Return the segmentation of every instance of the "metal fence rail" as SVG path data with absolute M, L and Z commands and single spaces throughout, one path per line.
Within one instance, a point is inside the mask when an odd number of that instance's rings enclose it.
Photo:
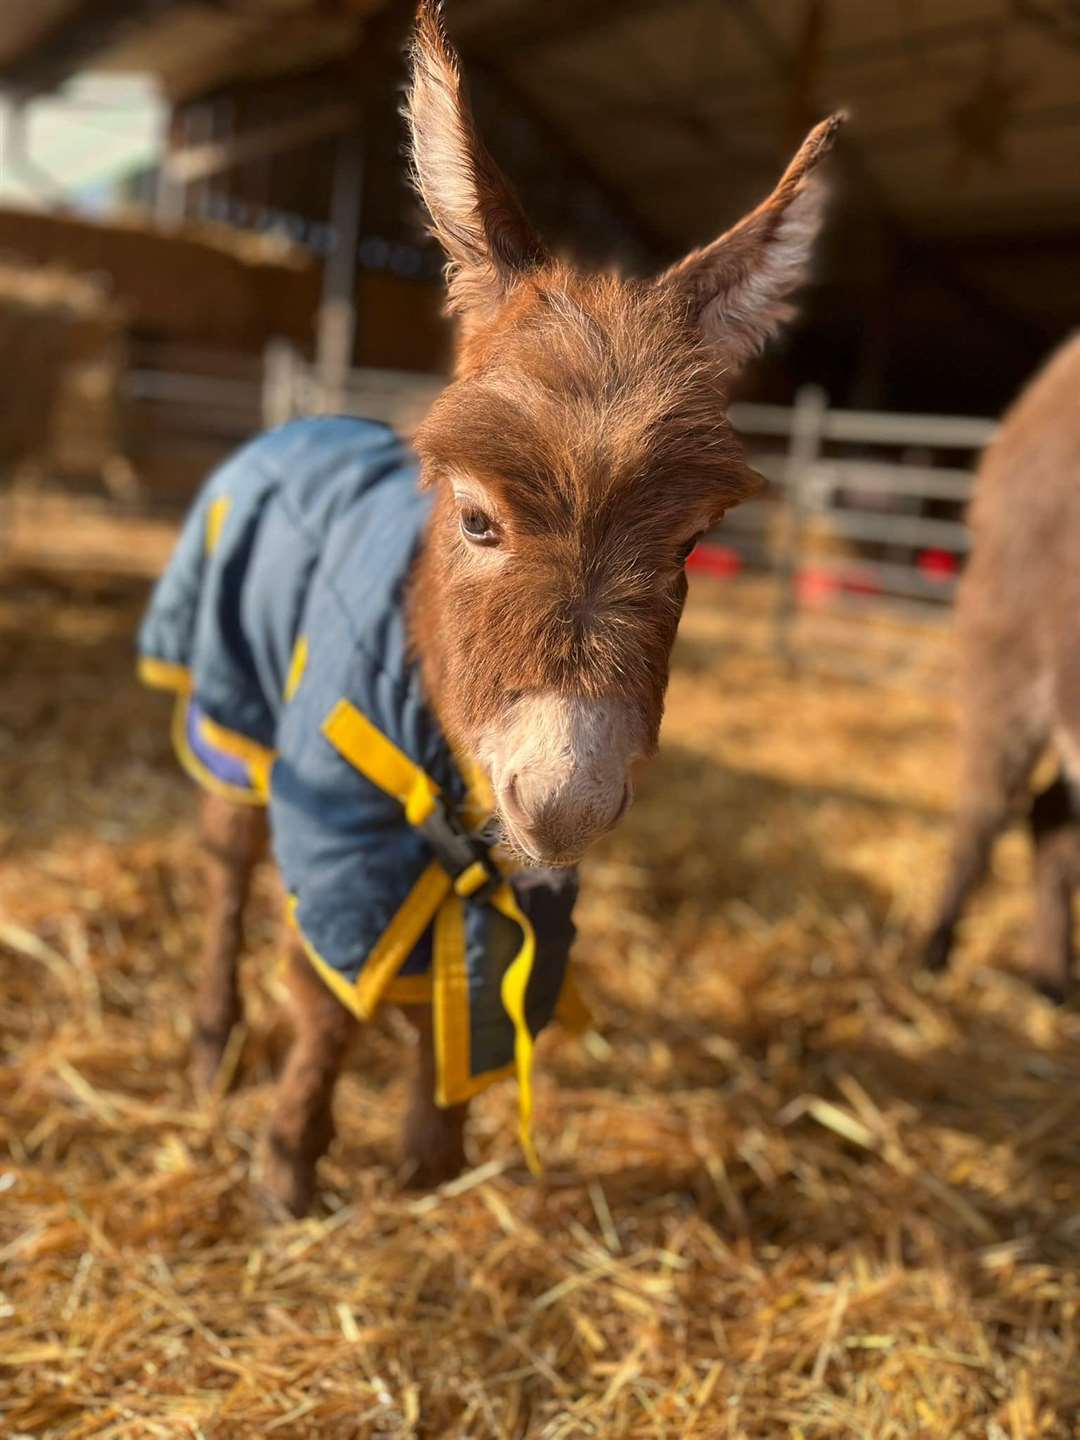
M 770 482 L 763 496 L 734 509 L 704 546 L 697 564 L 719 576 L 751 571 L 770 576 L 775 586 L 774 637 L 777 650 L 791 659 L 799 658 L 803 622 L 857 617 L 873 612 L 926 622 L 946 616 L 969 542 L 964 517 L 977 452 L 994 436 L 995 423 L 975 418 L 831 410 L 822 391 L 810 386 L 799 393 L 794 406 L 735 404 L 729 415 L 754 464 Z M 328 389 L 316 369 L 286 343 L 276 342 L 260 357 L 176 345 L 144 344 L 133 349 L 121 391 L 131 471 L 141 483 L 118 514 L 177 515 L 207 471 L 246 438 L 297 415 L 323 413 L 331 406 L 385 421 L 408 435 L 422 419 L 444 382 L 434 375 L 356 368 Z M 866 644 L 866 626 L 848 640 L 853 648 Z
M 874 611 L 919 621 L 940 620 L 947 612 L 969 540 L 964 518 L 976 454 L 994 434 L 995 423 L 978 418 L 831 409 L 822 390 L 807 386 L 792 405 L 734 404 L 729 415 L 753 462 L 770 483 L 763 496 L 735 509 L 708 541 L 713 553 L 705 557 L 714 573 L 760 572 L 775 578 L 774 636 L 777 649 L 790 659 L 798 658 L 801 623 L 807 619 L 855 617 Z M 444 383 L 439 377 L 400 371 L 353 369 L 328 388 L 315 368 L 286 343 L 269 346 L 258 377 L 136 371 L 132 377 L 133 394 L 180 412 L 191 405 L 205 405 L 203 423 L 249 431 L 303 414 L 322 413 L 331 406 L 386 421 L 408 435 L 421 420 Z
M 799 393 L 794 407 L 745 405 L 732 407 L 731 417 L 753 454 L 763 446 L 764 459 L 757 462 L 772 484 L 767 498 L 729 516 L 716 540 L 732 545 L 749 566 L 763 563 L 776 574 L 775 644 L 788 659 L 798 659 L 800 622 L 808 618 L 862 616 L 871 611 L 924 622 L 945 618 L 970 541 L 964 517 L 978 454 L 994 435 L 996 423 L 978 418 L 830 410 L 823 391 L 810 386 Z

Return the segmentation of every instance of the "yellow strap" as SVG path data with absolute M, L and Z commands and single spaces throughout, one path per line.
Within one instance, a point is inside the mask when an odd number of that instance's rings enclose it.
M 504 884 L 492 896 L 491 903 L 501 913 L 520 927 L 523 934 L 523 944 L 504 975 L 501 988 L 501 996 L 504 1007 L 514 1026 L 515 1036 L 515 1062 L 519 1092 L 519 1140 L 529 1168 L 535 1176 L 543 1172 L 534 1144 L 532 1134 L 533 1103 L 532 1076 L 534 1041 L 526 1017 L 526 998 L 536 954 L 535 934 L 532 924 L 519 907 L 509 884 Z
M 420 825 L 434 810 L 439 787 L 429 776 L 380 731 L 349 700 L 341 699 L 321 726 L 323 734 L 340 754 L 371 781 L 404 805 L 407 821 L 414 826 Z
M 486 884 L 492 874 L 481 861 L 477 860 L 460 874 L 454 882 L 454 889 L 457 894 L 466 897 L 472 895 Z
M 402 1005 L 431 1005 L 433 991 L 431 974 L 399 975 L 391 981 L 384 992 L 384 999 L 392 1003 Z
M 468 977 L 465 962 L 466 936 L 462 900 L 453 894 L 442 905 L 435 919 L 432 968 L 434 985 L 433 998 L 433 1034 L 436 1059 L 436 1103 L 442 1106 L 460 1102 L 470 1080 L 470 1039 L 468 1023 Z
M 468 1017 L 468 977 L 465 962 L 464 912 L 459 894 L 450 894 L 436 903 L 433 969 L 434 1032 L 437 1064 L 437 1104 L 457 1103 L 488 1083 L 493 1076 L 470 1076 Z M 325 737 L 349 763 L 404 806 L 407 822 L 417 827 L 432 813 L 441 788 L 345 698 L 336 704 L 321 727 Z M 515 1031 L 515 1065 L 519 1088 L 519 1139 L 531 1172 L 538 1175 L 542 1171 L 532 1138 L 532 1064 L 534 1044 L 525 1013 L 528 985 L 535 961 L 535 932 L 527 917 L 521 911 L 508 884 L 501 885 L 489 902 L 522 930 L 522 945 L 502 978 L 501 999 Z M 475 811 L 484 797 L 480 793 L 475 766 L 470 778 L 470 807 Z M 477 889 L 481 878 L 466 871 L 458 882 Z M 396 972 L 388 958 L 386 968 L 391 972 L 379 989 L 380 995 Z M 445 871 L 435 863 L 445 880 Z
M 309 649 L 308 639 L 306 635 L 302 634 L 297 637 L 294 647 L 283 691 L 283 698 L 286 703 L 292 700 L 298 689 L 307 665 Z
M 464 911 L 461 899 L 451 894 L 437 913 L 434 932 L 431 1000 L 436 1066 L 435 1101 L 441 1107 L 463 1104 L 495 1081 L 513 1073 L 513 1063 L 476 1075 L 472 1075 L 469 982 L 465 958 L 466 942 Z M 388 997 L 398 999 L 399 980 L 387 990 Z

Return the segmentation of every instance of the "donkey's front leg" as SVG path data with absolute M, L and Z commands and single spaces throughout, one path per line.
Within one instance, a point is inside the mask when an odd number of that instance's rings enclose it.
M 200 823 L 207 888 L 207 927 L 197 992 L 190 1069 L 195 1088 L 206 1091 L 213 1084 L 232 1029 L 243 1017 L 237 970 L 242 941 L 243 915 L 255 866 L 265 850 L 267 827 L 263 809 L 244 805 L 209 794 L 203 800 Z
M 465 1167 L 464 1130 L 468 1106 L 464 1104 L 442 1108 L 435 1103 L 436 1067 L 431 1011 L 429 1007 L 405 1006 L 402 1012 L 417 1033 L 417 1056 L 403 1136 L 403 1155 L 406 1183 L 419 1188 L 430 1188 L 456 1177 Z
M 261 1161 L 261 1187 L 274 1204 L 299 1217 L 307 1213 L 313 1197 L 317 1162 L 328 1149 L 334 1134 L 332 1111 L 333 1093 L 349 1041 L 358 1023 L 326 986 L 296 944 L 288 957 L 287 985 L 290 993 L 290 1017 L 296 1030 L 277 1089 L 274 1109 Z

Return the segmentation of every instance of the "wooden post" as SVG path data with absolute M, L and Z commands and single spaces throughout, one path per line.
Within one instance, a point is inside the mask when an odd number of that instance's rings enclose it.
M 302 359 L 294 346 L 285 339 L 275 338 L 266 345 L 263 354 L 263 375 L 261 401 L 262 423 L 264 428 L 269 429 L 285 423 L 303 413 L 306 407 L 305 398 L 301 392 Z
M 172 157 L 182 142 L 182 126 L 178 113 L 174 108 L 163 120 L 159 135 L 160 149 L 155 183 L 154 204 L 154 218 L 156 223 L 164 228 L 171 228 L 183 222 L 186 207 L 187 191 L 186 183 L 174 177 L 171 169 Z
M 802 533 L 808 508 L 810 473 L 820 454 L 828 399 L 824 390 L 810 384 L 799 389 L 793 411 L 789 448 L 784 473 L 785 524 L 777 564 L 777 593 L 774 611 L 774 649 L 780 660 L 792 670 L 796 665 L 793 630 L 797 616 Z
M 359 132 L 353 131 L 340 135 L 336 148 L 330 218 L 335 244 L 325 263 L 322 295 L 317 326 L 316 364 L 320 390 L 319 409 L 325 413 L 345 409 L 349 371 L 352 363 L 356 324 L 356 306 L 355 302 L 357 258 L 363 179 L 363 141 Z

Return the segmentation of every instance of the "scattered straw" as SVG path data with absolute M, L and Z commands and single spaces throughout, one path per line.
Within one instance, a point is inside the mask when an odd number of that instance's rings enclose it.
M 248 1177 L 283 1044 L 273 886 L 264 880 L 250 914 L 246 1029 L 234 1039 L 235 1093 L 196 1105 L 185 1075 L 202 890 L 192 827 L 192 794 L 169 756 L 165 707 L 130 679 L 130 647 L 140 596 L 76 601 L 30 589 L 1 602 L 0 858 L 0 1435 L 38 1440 L 333 1440 L 405 1436 L 449 1440 L 737 1440 L 872 1437 L 882 1440 L 1075 1440 L 1080 1403 L 1080 1222 L 1080 1016 L 1052 1011 L 1022 980 L 1029 908 L 1027 848 L 1017 835 L 1000 847 L 996 881 L 966 921 L 955 973 L 933 980 L 911 970 L 905 932 L 928 908 L 945 853 L 953 760 L 947 703 L 938 692 L 782 675 L 764 647 L 767 608 L 751 590 L 701 587 L 689 610 L 672 687 L 664 751 L 623 829 L 589 861 L 581 906 L 580 961 L 599 1036 L 544 1041 L 538 1065 L 537 1130 L 547 1172 L 530 1180 L 515 1145 L 515 1094 L 501 1085 L 473 1107 L 471 1171 L 431 1196 L 403 1194 L 396 1183 L 404 1058 L 399 1029 L 388 1017 L 365 1030 L 338 1093 L 339 1139 L 321 1171 L 317 1212 L 305 1222 L 274 1223 L 258 1208 Z

